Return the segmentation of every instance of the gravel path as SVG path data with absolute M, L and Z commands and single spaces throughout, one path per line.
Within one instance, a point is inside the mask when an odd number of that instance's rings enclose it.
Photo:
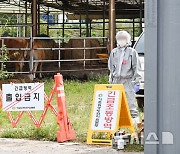
M 117 151 L 113 149 L 109 146 L 92 146 L 84 144 L 70 142 L 62 143 L 53 142 L 45 141 L 38 141 L 22 139 L 8 139 L 0 138 L 0 154 L 81 154 L 87 154 L 85 153 L 92 154 L 90 153 L 95 154 L 144 154 L 142 153 L 126 153 L 121 151 Z

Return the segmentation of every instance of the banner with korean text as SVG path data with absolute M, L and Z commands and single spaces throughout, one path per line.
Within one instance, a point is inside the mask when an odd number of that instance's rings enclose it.
M 3 84 L 2 87 L 2 107 L 3 111 L 27 111 L 40 110 L 44 110 L 44 83 L 23 83 L 18 84 L 12 83 L 14 84 Z

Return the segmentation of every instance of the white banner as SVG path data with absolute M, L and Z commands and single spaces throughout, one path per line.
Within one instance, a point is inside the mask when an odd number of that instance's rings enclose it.
M 96 96 L 95 98 L 92 122 L 92 130 L 115 130 L 116 126 L 116 122 L 118 107 L 119 99 L 120 95 L 120 91 L 118 90 L 100 90 L 96 91 Z
M 21 84 L 3 84 L 2 87 L 3 100 L 2 101 L 3 111 L 27 111 L 40 110 L 44 110 L 44 83 L 25 83 Z

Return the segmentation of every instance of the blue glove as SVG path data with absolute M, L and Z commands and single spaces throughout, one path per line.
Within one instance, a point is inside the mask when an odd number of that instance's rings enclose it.
M 135 93 L 136 93 L 140 90 L 140 86 L 136 84 L 134 87 Z

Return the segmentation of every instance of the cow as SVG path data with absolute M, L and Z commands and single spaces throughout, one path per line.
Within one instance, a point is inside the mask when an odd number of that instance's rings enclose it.
M 34 40 L 39 40 L 42 44 L 44 48 L 50 48 L 48 49 L 43 50 L 45 51 L 46 60 L 47 59 L 49 60 L 53 59 L 57 59 L 58 57 L 58 51 L 56 50 L 52 50 L 52 48 L 59 48 L 59 45 L 54 41 L 56 40 L 49 38 L 51 37 L 45 34 L 40 34 L 35 37 L 40 37 L 40 39 L 36 39 Z
M 43 44 L 41 40 L 34 40 L 33 45 L 32 56 L 33 54 L 33 60 L 45 60 L 46 58 L 45 54 L 45 50 L 41 48 L 44 48 Z M 37 70 L 39 63 L 40 65 L 40 70 L 39 68 L 40 72 L 39 75 L 40 79 L 42 76 L 42 68 L 43 62 L 35 62 L 33 66 L 32 74 L 33 72 L 34 74 L 34 78 L 36 77 L 35 74 L 35 73 Z
M 8 54 L 9 60 L 14 61 L 19 61 L 30 60 L 30 50 L 26 50 L 29 49 L 30 49 L 31 44 L 29 39 L 13 38 L 2 38 L 4 39 L 0 39 L 0 47 L 1 49 L 3 44 L 4 44 L 6 48 L 14 48 L 8 50 Z M 56 49 L 56 51 L 52 51 L 51 48 L 58 48 L 58 46 L 55 41 L 48 36 L 43 34 L 36 37 L 49 37 L 49 39 L 34 39 L 33 43 L 32 44 L 32 51 L 33 59 L 36 60 L 56 59 L 57 59 L 58 55 L 56 54 L 58 53 Z M 35 77 L 35 73 L 37 70 L 38 66 L 40 66 L 40 77 L 42 77 L 41 71 L 42 73 L 42 68 L 43 62 L 35 62 L 33 66 L 32 74 L 33 72 Z M 22 72 L 23 70 L 24 62 L 14 62 L 15 66 L 15 72 Z M 50 48 L 49 50 L 45 50 L 44 48 Z M 26 49 L 22 50 L 20 49 L 24 48 Z M 16 50 L 17 49 L 19 50 Z
M 24 61 L 24 57 L 26 57 L 26 53 L 27 53 L 25 49 L 26 48 L 28 48 L 28 42 L 26 40 L 19 38 L 3 38 L 5 39 L 0 39 L 0 48 L 2 48 L 3 43 L 7 49 L 10 48 L 15 48 L 18 50 L 10 49 L 8 50 L 8 54 L 9 60 L 14 61 Z M 24 62 L 14 62 L 15 66 L 15 72 L 20 72 L 18 71 L 22 72 L 23 70 Z M 24 48 L 24 50 L 21 49 Z
M 84 59 L 84 49 L 66 49 L 68 50 L 64 50 L 63 57 L 63 59 Z M 84 39 L 70 39 L 68 43 L 65 46 L 65 48 L 84 48 Z M 85 58 L 88 59 L 96 59 L 98 53 L 102 53 L 102 49 L 86 49 L 85 52 Z M 100 43 L 99 43 L 98 39 L 92 38 L 90 39 L 86 39 L 85 42 L 85 46 L 86 48 L 90 48 L 101 47 Z M 97 61 L 86 61 L 86 64 L 97 64 Z M 70 62 L 73 63 L 83 64 L 83 61 L 77 61 L 79 62 L 75 61 L 77 62 Z
M 43 62 L 38 62 L 39 59 L 40 60 L 46 60 L 57 59 L 57 51 L 52 51 L 52 48 L 58 48 L 58 47 L 55 41 L 49 37 L 50 36 L 44 34 L 41 34 L 36 36 L 37 37 L 47 37 L 43 39 L 44 38 L 38 38 L 34 39 L 33 43 L 31 44 L 33 45 L 32 52 L 33 60 L 37 60 L 37 62 L 34 63 L 32 73 L 34 74 L 34 78 L 36 77 L 35 73 L 37 70 L 37 69 L 39 65 L 40 74 L 39 72 L 39 76 L 41 79 L 42 75 Z M 27 55 L 26 58 L 28 61 L 30 58 L 30 52 L 29 52 L 25 55 Z M 29 43 L 29 48 L 30 46 L 30 41 Z M 49 48 L 48 50 L 45 48 Z

